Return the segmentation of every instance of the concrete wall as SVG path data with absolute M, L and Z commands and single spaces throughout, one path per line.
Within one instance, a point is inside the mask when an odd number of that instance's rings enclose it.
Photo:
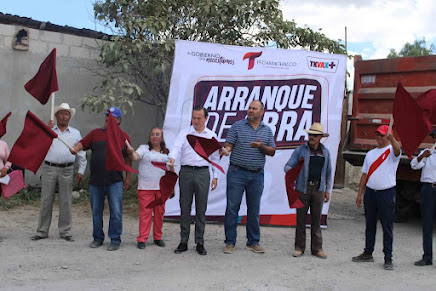
M 97 39 L 28 28 L 29 34 L 29 50 L 23 51 L 12 49 L 12 43 L 14 34 L 23 27 L 16 25 L 10 25 L 0 24 L 0 119 L 8 113 L 12 112 L 7 125 L 7 134 L 1 138 L 7 142 L 10 148 L 21 133 L 26 113 L 29 109 L 44 121 L 48 121 L 50 116 L 50 102 L 42 106 L 38 101 L 25 91 L 24 84 L 35 75 L 41 63 L 53 48 L 57 48 L 57 71 L 59 90 L 56 94 L 56 104 L 66 102 L 77 109 L 77 113 L 71 121 L 70 125 L 80 130 L 83 136 L 93 129 L 103 125 L 104 118 L 102 113 L 90 113 L 85 108 L 85 112 L 81 110 L 81 99 L 84 94 L 91 93 L 93 88 L 99 83 L 100 78 L 90 71 L 95 68 L 102 41 Z M 150 129 L 156 121 L 156 110 L 147 107 L 143 104 L 136 103 L 134 115 L 126 111 L 121 127 L 130 135 L 134 148 L 145 142 Z M 31 185 L 38 184 L 40 175 L 35 176 L 27 170 L 26 175 L 26 182 Z

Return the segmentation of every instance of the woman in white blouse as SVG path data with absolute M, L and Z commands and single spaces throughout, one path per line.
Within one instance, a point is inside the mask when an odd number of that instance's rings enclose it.
M 139 160 L 138 190 L 139 218 L 139 234 L 137 238 L 137 247 L 140 249 L 145 249 L 145 244 L 148 238 L 150 232 L 152 220 L 152 214 L 154 213 L 153 233 L 154 243 L 163 248 L 165 244 L 162 238 L 162 228 L 165 209 L 165 204 L 163 204 L 151 209 L 145 207 L 150 203 L 160 196 L 160 189 L 159 185 L 160 179 L 165 173 L 165 171 L 153 165 L 152 162 L 167 162 L 169 150 L 166 147 L 163 135 L 163 130 L 157 126 L 151 129 L 148 143 L 139 147 L 135 152 L 128 151 L 129 157 L 133 160 Z M 172 167 L 171 171 L 175 171 Z

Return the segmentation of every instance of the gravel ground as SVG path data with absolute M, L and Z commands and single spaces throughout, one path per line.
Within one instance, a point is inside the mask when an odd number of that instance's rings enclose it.
M 347 188 L 333 191 L 327 230 L 323 230 L 324 248 L 328 255 L 327 261 L 307 254 L 299 258 L 292 257 L 295 229 L 286 227 L 262 227 L 261 245 L 266 249 L 266 254 L 256 254 L 244 249 L 245 225 L 238 228 L 239 242 L 234 253 L 230 255 L 223 254 L 224 228 L 219 224 L 206 225 L 205 244 L 208 255 L 199 257 L 191 240 L 188 252 L 177 255 L 173 253 L 179 242 L 179 224 L 164 222 L 164 240 L 168 246 L 161 248 L 149 242 L 144 250 L 136 249 L 137 218 L 124 215 L 123 243 L 117 252 L 106 251 L 107 240 L 102 248 L 92 249 L 87 246 L 91 241 L 91 216 L 89 207 L 73 206 L 73 232 L 74 242 L 67 242 L 59 238 L 57 231 L 57 208 L 54 214 L 49 238 L 35 242 L 30 240 L 36 228 L 39 208 L 27 206 L 7 211 L 0 211 L 0 236 L 4 237 L 0 245 L 0 289 L 15 290 L 90 290 L 134 290 L 138 289 L 161 290 L 187 289 L 202 290 L 206 289 L 219 290 L 348 290 L 352 289 L 367 290 L 423 290 L 434 289 L 436 285 L 435 266 L 417 267 L 412 264 L 421 257 L 422 247 L 420 221 L 414 220 L 394 226 L 394 271 L 383 270 L 382 233 L 379 225 L 374 263 L 353 263 L 350 258 L 361 253 L 364 245 L 364 218 L 362 209 L 357 209 L 354 204 L 356 192 Z

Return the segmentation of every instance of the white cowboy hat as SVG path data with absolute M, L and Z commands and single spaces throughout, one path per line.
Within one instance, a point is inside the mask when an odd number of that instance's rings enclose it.
M 323 125 L 320 123 L 313 123 L 310 128 L 309 130 L 304 129 L 307 133 L 317 135 L 322 135 L 324 137 L 328 137 L 329 135 L 328 133 L 324 133 L 323 130 Z
M 70 119 L 72 119 L 75 114 L 76 110 L 75 108 L 70 108 L 69 104 L 67 103 L 62 103 L 61 105 L 57 106 L 55 106 L 54 110 L 54 114 L 58 113 L 57 112 L 62 110 L 69 111 L 71 116 Z

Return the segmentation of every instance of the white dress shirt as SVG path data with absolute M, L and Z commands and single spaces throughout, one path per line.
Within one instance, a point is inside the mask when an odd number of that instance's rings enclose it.
M 421 182 L 430 183 L 436 183 L 436 151 L 434 150 L 433 150 L 431 155 L 425 159 L 422 159 L 419 163 L 418 161 L 418 157 L 423 154 L 425 150 L 429 150 L 430 149 L 425 149 L 420 152 L 420 154 L 411 161 L 411 168 L 415 170 L 417 170 L 422 169 L 420 181 L 421 179 Z
M 216 134 L 207 128 L 206 128 L 199 134 L 192 125 L 190 127 L 180 131 L 175 141 L 173 149 L 170 152 L 169 157 L 175 160 L 180 159 L 180 165 L 185 166 L 198 166 L 196 167 L 208 166 L 211 164 L 208 162 L 194 151 L 187 139 L 188 134 L 194 135 L 210 139 L 213 137 L 217 138 Z M 209 159 L 215 163 L 219 164 L 219 150 L 210 155 Z M 212 167 L 213 178 L 217 178 L 218 174 L 218 171 L 214 165 Z
M 68 147 L 57 138 L 54 139 L 48 152 L 45 158 L 45 161 L 58 164 L 72 163 L 76 160 L 76 156 L 71 153 Z M 51 129 L 55 132 L 67 143 L 72 147 L 78 142 L 82 139 L 80 132 L 76 129 L 72 127 L 68 126 L 64 132 L 59 129 L 57 125 L 56 125 Z M 78 166 L 79 164 L 78 173 L 83 175 L 87 164 L 86 155 L 85 151 L 80 151 L 77 156 Z

